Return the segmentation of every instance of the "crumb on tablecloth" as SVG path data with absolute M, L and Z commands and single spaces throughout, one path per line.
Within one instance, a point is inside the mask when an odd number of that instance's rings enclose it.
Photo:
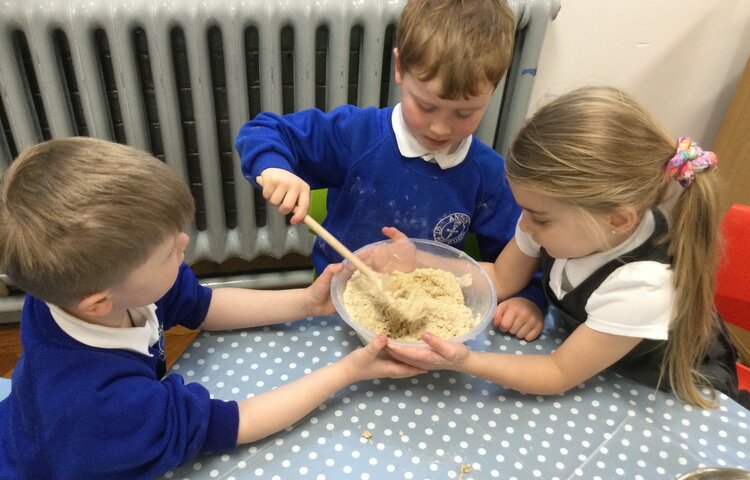
M 459 473 L 459 477 L 458 475 L 457 480 L 462 480 L 463 478 L 463 474 L 472 472 L 472 468 L 471 465 L 467 464 L 463 464 L 460 468 Z

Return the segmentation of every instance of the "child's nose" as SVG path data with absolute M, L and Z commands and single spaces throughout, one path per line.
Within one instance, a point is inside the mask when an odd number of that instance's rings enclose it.
M 430 125 L 431 133 L 436 136 L 441 137 L 448 136 L 451 132 L 451 126 L 449 121 L 441 116 L 436 116 L 433 120 Z

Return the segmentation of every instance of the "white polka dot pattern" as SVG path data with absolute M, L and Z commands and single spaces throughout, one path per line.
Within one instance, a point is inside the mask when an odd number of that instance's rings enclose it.
M 262 441 L 222 454 L 206 454 L 163 476 L 172 479 L 236 479 L 256 477 L 272 480 L 297 479 L 459 479 L 639 479 L 670 478 L 702 466 L 723 466 L 750 469 L 750 413 L 721 394 L 721 408 L 708 412 L 680 403 L 673 396 L 653 390 L 606 371 L 563 395 L 545 397 L 518 393 L 467 375 L 441 371 L 401 380 L 385 379 L 355 384 L 330 399 L 297 424 Z M 353 332 L 336 315 L 258 329 L 216 333 L 202 333 L 172 368 L 189 382 L 205 384 L 215 398 L 243 399 L 280 385 L 336 360 L 362 344 Z M 472 349 L 520 354 L 549 353 L 561 343 L 560 333 L 549 327 L 537 341 L 525 342 L 489 329 L 468 344 Z

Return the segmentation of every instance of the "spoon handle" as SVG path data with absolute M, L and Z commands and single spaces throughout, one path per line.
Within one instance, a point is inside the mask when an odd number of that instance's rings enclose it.
M 382 285 L 381 275 L 376 272 L 366 264 L 345 246 L 341 242 L 309 215 L 306 215 L 304 219 L 305 224 L 341 255 L 350 262 L 373 282 L 380 286 Z

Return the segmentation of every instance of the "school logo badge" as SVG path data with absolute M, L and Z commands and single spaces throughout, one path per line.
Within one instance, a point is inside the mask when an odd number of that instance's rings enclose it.
M 452 213 L 439 220 L 433 231 L 433 236 L 434 240 L 445 244 L 452 245 L 458 244 L 463 241 L 468 231 L 470 223 L 470 217 L 463 213 Z

